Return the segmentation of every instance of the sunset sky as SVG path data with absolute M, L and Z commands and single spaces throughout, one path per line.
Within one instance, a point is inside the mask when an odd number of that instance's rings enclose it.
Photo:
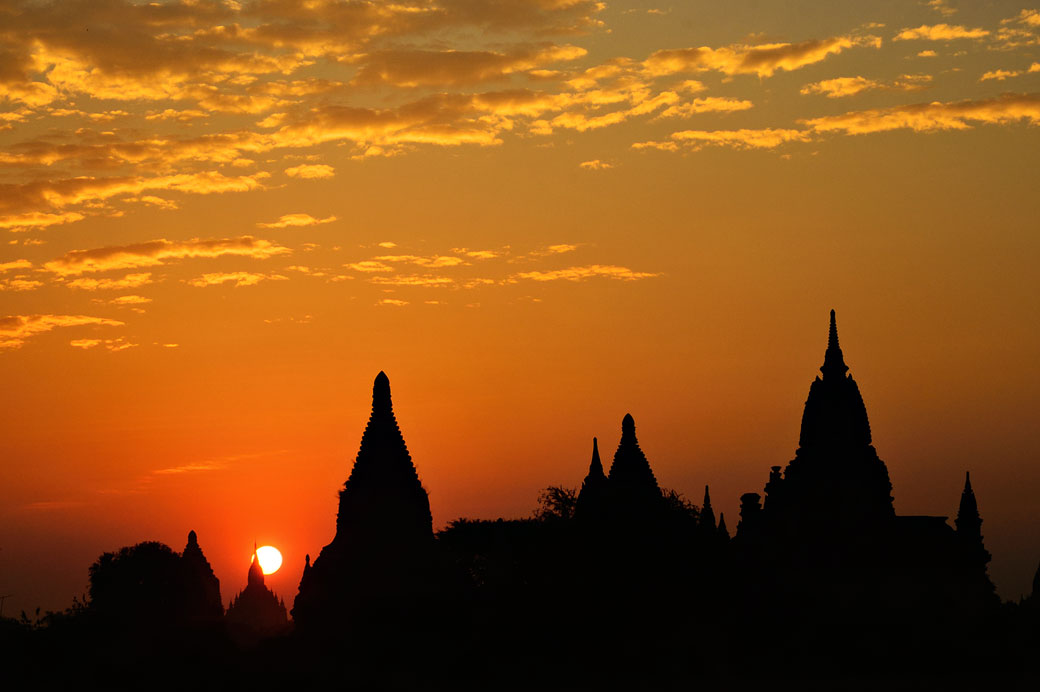
M 3 612 L 66 607 L 86 589 L 87 567 L 101 552 L 152 539 L 181 550 L 192 528 L 219 578 L 225 603 L 244 586 L 254 540 L 279 547 L 287 562 L 267 583 L 291 604 L 307 552 L 313 557 L 333 536 L 337 494 L 357 452 L 379 370 L 390 376 L 397 417 L 430 499 L 437 529 L 456 518 L 528 517 L 546 485 L 578 486 L 587 469 L 593 435 L 611 457 L 628 411 L 659 481 L 700 503 L 704 484 L 734 530 L 740 493 L 761 492 L 771 465 L 786 465 L 796 450 L 802 405 L 826 347 L 828 311 L 835 308 L 844 356 L 864 395 L 879 455 L 889 464 L 897 513 L 953 515 L 970 469 L 999 593 L 1014 600 L 1028 591 L 1040 549 L 1040 5 L 984 0 L 590 2 L 585 0 L 182 0 L 0 1 L 0 595 L 10 594 Z

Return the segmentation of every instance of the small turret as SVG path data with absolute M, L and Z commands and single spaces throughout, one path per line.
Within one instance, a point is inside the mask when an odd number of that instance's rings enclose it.
M 716 528 L 716 522 L 714 512 L 711 503 L 708 484 L 705 487 L 704 497 L 699 518 L 699 525 L 703 530 L 715 532 Z
M 607 492 L 608 480 L 604 472 L 599 453 L 597 438 L 594 437 L 592 455 L 588 473 L 583 481 L 576 503 L 576 515 L 583 518 L 598 517 L 603 511 Z
M 731 539 L 725 522 L 724 513 L 720 513 L 717 531 L 719 537 L 723 542 L 727 542 Z

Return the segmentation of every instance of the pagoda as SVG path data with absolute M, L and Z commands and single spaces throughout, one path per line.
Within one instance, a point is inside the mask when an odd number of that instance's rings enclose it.
M 188 616 L 196 618 L 205 619 L 220 618 L 224 612 L 220 591 L 219 580 L 215 575 L 210 564 L 200 548 L 196 532 L 192 529 L 188 535 L 187 543 L 181 555 L 181 561 L 186 578 Z
M 374 380 L 371 413 L 351 472 L 340 493 L 335 537 L 305 569 L 292 612 L 298 630 L 333 634 L 359 609 L 374 608 L 385 598 L 404 604 L 418 582 L 433 546 L 432 518 L 428 496 L 413 464 L 393 411 L 389 378 L 381 371 Z
M 858 385 L 849 373 L 839 344 L 835 312 L 831 309 L 828 343 L 820 373 L 811 384 L 802 417 L 799 445 L 794 458 L 781 475 L 775 466 L 766 487 L 765 510 L 775 522 L 782 522 L 788 531 L 806 531 L 806 524 L 824 522 L 840 530 L 877 524 L 894 517 L 892 489 L 887 468 L 873 446 L 868 416 Z
M 639 511 L 660 506 L 662 502 L 662 493 L 648 461 L 637 440 L 634 419 L 630 414 L 626 414 L 622 422 L 622 434 L 608 475 L 611 491 L 616 508 L 623 510 Z
M 285 630 L 288 624 L 285 604 L 267 586 L 254 543 L 253 558 L 247 574 L 247 585 L 232 601 L 227 610 L 226 619 L 232 630 L 255 635 L 266 636 L 277 634 Z

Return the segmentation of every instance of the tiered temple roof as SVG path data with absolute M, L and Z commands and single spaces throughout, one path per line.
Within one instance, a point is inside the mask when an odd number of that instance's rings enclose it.
M 354 542 L 359 540 L 424 541 L 432 540 L 432 517 L 427 493 L 421 484 L 393 412 L 389 378 L 381 371 L 374 381 L 372 412 L 363 436 L 353 469 L 340 495 L 335 542 Z
M 192 529 L 188 535 L 187 543 L 181 555 L 182 562 L 188 574 L 187 586 L 191 590 L 188 601 L 192 616 L 207 618 L 218 618 L 224 614 L 220 591 L 219 580 L 215 575 L 210 564 L 199 546 L 196 532 Z
M 620 494 L 643 495 L 661 497 L 661 492 L 655 476 L 645 455 L 640 447 L 636 436 L 634 419 L 630 414 L 626 414 L 622 422 L 622 435 L 609 472 L 608 477 L 614 489 Z
M 226 615 L 228 622 L 236 626 L 246 628 L 258 634 L 273 634 L 285 628 L 288 622 L 285 604 L 266 585 L 255 544 L 253 558 L 247 574 L 247 586 L 232 600 Z

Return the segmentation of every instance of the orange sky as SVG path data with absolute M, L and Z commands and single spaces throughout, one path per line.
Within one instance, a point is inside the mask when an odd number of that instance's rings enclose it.
M 441 527 L 456 517 L 528 516 L 541 487 L 581 483 L 594 434 L 611 455 L 627 411 L 661 483 L 700 501 L 704 483 L 734 529 L 740 493 L 761 490 L 771 465 L 786 464 L 795 451 L 802 405 L 826 346 L 827 310 L 836 308 L 844 353 L 866 401 L 879 454 L 889 465 L 898 513 L 953 515 L 970 468 L 998 589 L 1008 599 L 1026 592 L 1040 556 L 1039 266 L 1040 9 L 1020 2 L 752 2 L 600 3 L 583 0 L 407 0 L 403 2 L 79 0 L 53 3 L 0 0 L 0 286 L 0 594 L 13 594 L 4 610 L 63 607 L 85 590 L 87 568 L 100 552 L 152 538 L 181 549 L 194 528 L 229 600 L 244 585 L 253 539 L 281 548 L 287 565 L 268 582 L 291 602 L 306 553 L 314 554 L 333 536 L 336 493 L 350 468 L 368 414 L 371 380 L 383 368 L 391 378 L 397 415 Z

